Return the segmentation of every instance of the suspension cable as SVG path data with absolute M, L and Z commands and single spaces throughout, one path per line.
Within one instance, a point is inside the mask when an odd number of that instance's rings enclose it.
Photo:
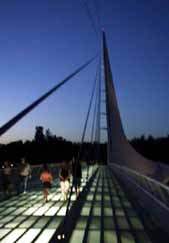
M 20 112 L 6 123 L 2 126 L 0 128 L 0 136 L 6 132 L 18 122 L 25 116 L 30 112 L 43 101 L 47 98 L 58 89 L 66 83 L 76 75 L 80 72 L 92 62 L 96 59 L 97 55 L 96 56 L 89 60 L 84 64 L 78 68 L 72 73 L 68 76 L 62 81 L 56 85 L 51 89 L 36 100 L 30 105 L 25 108 L 25 109 Z
M 93 116 L 92 126 L 91 135 L 91 140 L 90 138 L 91 145 L 94 141 L 94 131 L 96 119 L 96 115 L 97 105 L 98 93 L 96 93 L 95 102 Z
M 97 38 L 99 37 L 99 32 L 97 26 L 96 28 L 96 24 L 93 16 L 89 8 L 86 0 L 80 0 L 85 9 L 85 11 L 91 23 L 93 29 L 95 33 Z
M 98 69 L 97 68 L 96 74 L 96 78 L 95 78 L 92 90 L 92 92 L 90 100 L 88 109 L 85 122 L 83 132 L 82 134 L 80 146 L 77 158 L 75 162 L 74 175 L 76 176 L 77 165 L 80 163 L 80 158 L 82 150 L 82 148 L 84 141 L 85 136 L 88 123 L 90 113 L 93 101 L 95 89 L 96 86 L 97 76 Z M 71 199 L 72 194 L 73 190 L 73 183 L 72 183 L 69 196 L 67 205 L 66 210 L 66 212 L 64 220 L 64 224 L 66 224 L 66 219 L 68 215 L 69 211 L 69 210 Z M 99 69 L 99 66 L 98 67 Z
M 101 25 L 100 11 L 98 10 L 100 10 L 99 7 L 99 0 L 93 0 L 92 3 L 93 1 L 93 5 L 95 9 L 95 13 L 97 21 L 97 25 L 98 25 L 99 32 L 101 32 L 101 28 L 102 30 Z
M 101 59 L 100 62 L 100 68 L 98 83 L 97 91 L 98 95 L 97 102 L 97 111 L 96 120 L 95 135 L 96 148 L 95 149 L 95 156 L 96 160 L 99 160 L 100 152 L 100 144 L 99 146 L 100 142 L 100 114 L 101 106 L 100 108 L 101 102 Z

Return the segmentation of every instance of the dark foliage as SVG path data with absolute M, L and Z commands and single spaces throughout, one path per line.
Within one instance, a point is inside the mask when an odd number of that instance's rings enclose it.
M 53 163 L 57 163 L 63 160 L 68 160 L 70 161 L 73 157 L 77 158 L 80 146 L 80 144 L 74 142 L 68 141 L 61 137 L 58 137 L 52 134 L 48 128 L 44 135 L 43 127 L 36 127 L 35 137 L 32 141 L 28 141 L 24 142 L 20 141 L 12 142 L 6 145 L 0 144 L 0 163 L 6 160 L 9 160 L 15 164 L 19 163 L 22 157 L 26 157 L 31 164 Z M 131 145 L 141 154 L 146 157 L 155 161 L 158 161 L 169 164 L 169 135 L 165 137 L 155 138 L 152 136 L 147 137 L 143 136 L 139 138 L 135 138 L 130 141 Z M 101 163 L 105 163 L 107 160 L 107 145 L 105 144 L 97 145 L 99 144 L 84 143 L 82 148 L 82 152 L 80 158 L 81 160 L 90 161 L 94 161 L 96 160 Z
M 131 140 L 131 144 L 136 150 L 137 151 L 144 156 L 152 160 L 161 162 L 169 164 L 169 135 L 165 137 L 154 138 L 154 137 L 150 135 L 146 138 L 145 136 L 141 136 L 140 138 L 135 138 Z
M 4 145 L 0 145 L 0 163 L 2 164 L 4 160 L 9 160 L 15 164 L 20 163 L 21 157 L 26 157 L 30 164 L 54 163 L 58 163 L 62 161 L 62 160 L 66 160 L 70 161 L 73 157 L 77 158 L 80 146 L 80 144 L 74 142 L 68 141 L 61 137 L 57 137 L 51 134 L 49 128 L 44 135 L 43 127 L 36 127 L 35 137 L 32 141 L 28 141 L 24 142 L 20 141 L 12 142 L 8 144 Z M 88 161 L 97 159 L 97 144 L 84 143 L 82 147 L 82 152 L 80 158 L 82 160 Z M 101 158 L 100 163 L 102 159 L 102 161 L 106 161 L 106 157 L 105 150 L 106 144 L 101 144 L 99 147 Z

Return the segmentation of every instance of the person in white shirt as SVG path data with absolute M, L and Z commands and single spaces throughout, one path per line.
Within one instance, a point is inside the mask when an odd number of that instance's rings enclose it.
M 29 163 L 24 159 L 26 158 L 22 158 L 21 160 L 21 164 L 19 169 L 20 183 L 21 183 L 20 186 L 21 190 L 19 191 L 25 193 L 27 192 L 28 182 L 28 181 L 31 177 L 31 167 Z

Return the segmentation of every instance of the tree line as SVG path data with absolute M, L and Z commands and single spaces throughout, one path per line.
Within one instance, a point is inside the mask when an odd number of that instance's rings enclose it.
M 0 144 L 0 165 L 6 160 L 10 160 L 13 164 L 20 164 L 21 158 L 25 157 L 27 161 L 31 164 L 55 163 L 59 163 L 64 160 L 69 161 L 73 158 L 77 158 L 79 151 L 80 147 L 80 143 L 76 142 L 69 141 L 62 137 L 58 137 L 52 134 L 48 128 L 44 133 L 43 127 L 36 127 L 35 135 L 33 140 L 28 140 L 24 142 L 21 140 L 13 142 L 6 144 Z M 92 144 L 88 142 L 85 142 L 82 147 L 82 152 L 80 158 L 81 160 L 88 161 L 92 160 L 92 161 L 96 160 L 100 162 L 102 161 L 106 161 L 106 144 L 99 145 L 96 143 Z
M 54 163 L 58 163 L 64 160 L 70 161 L 73 157 L 77 158 L 79 151 L 80 147 L 80 143 L 69 141 L 62 137 L 58 137 L 52 134 L 48 128 L 44 133 L 43 127 L 36 127 L 34 139 L 23 142 L 22 140 L 13 142 L 6 144 L 0 144 L 0 161 L 1 165 L 5 160 L 8 160 L 15 164 L 20 163 L 21 158 L 25 157 L 29 162 L 31 164 Z M 169 164 L 169 136 L 156 138 L 152 136 L 145 137 L 144 135 L 138 138 L 134 138 L 129 141 L 136 151 L 137 151 L 145 157 L 155 161 L 159 161 L 164 163 Z M 83 145 L 80 159 L 87 161 L 97 161 L 104 164 L 107 160 L 107 147 L 106 143 L 101 144 L 85 142 Z

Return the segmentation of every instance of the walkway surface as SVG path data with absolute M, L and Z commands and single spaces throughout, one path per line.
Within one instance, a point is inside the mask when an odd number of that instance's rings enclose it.
M 72 233 L 69 241 L 73 243 L 87 242 L 96 243 L 96 242 L 125 243 L 150 243 L 151 241 L 148 236 L 141 221 L 127 196 L 116 179 L 107 167 L 100 167 L 88 189 L 87 196 L 79 216 L 76 222 L 75 228 Z M 52 188 L 49 203 L 44 203 L 42 192 L 31 192 L 13 197 L 10 199 L 0 203 L 0 242 L 3 243 L 43 243 L 47 243 L 50 241 L 56 230 L 62 221 L 65 214 L 66 206 L 65 202 L 60 201 L 60 189 L 58 184 L 57 188 Z M 75 197 L 73 194 L 72 203 L 74 202 Z M 81 185 L 85 188 L 85 182 Z

